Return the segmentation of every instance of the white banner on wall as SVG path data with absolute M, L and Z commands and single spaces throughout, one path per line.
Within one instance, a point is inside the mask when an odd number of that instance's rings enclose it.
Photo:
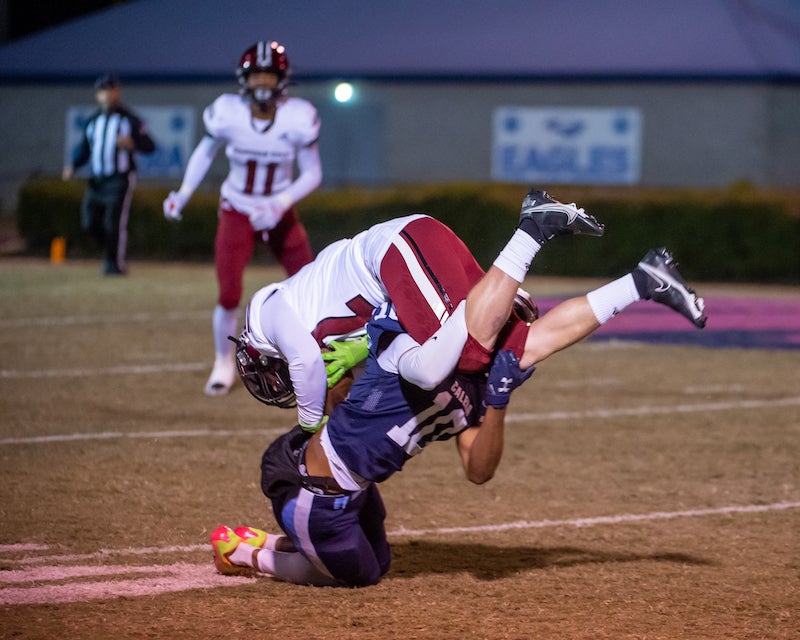
M 187 106 L 136 106 L 131 110 L 146 123 L 148 132 L 156 144 L 156 151 L 149 155 L 137 154 L 136 158 L 139 177 L 181 177 L 188 159 L 195 146 L 195 109 Z M 65 164 L 71 162 L 75 148 L 79 145 L 86 121 L 97 110 L 96 106 L 83 105 L 69 107 L 67 111 L 64 157 Z
M 495 108 L 493 121 L 492 178 L 497 181 L 590 184 L 636 184 L 640 178 L 641 134 L 641 112 L 634 108 L 534 108 L 506 106 Z

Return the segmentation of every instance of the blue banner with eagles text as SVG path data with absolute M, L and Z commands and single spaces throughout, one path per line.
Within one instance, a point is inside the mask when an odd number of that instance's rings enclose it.
M 640 110 L 633 108 L 535 108 L 505 106 L 495 109 L 493 123 L 492 179 L 498 181 L 533 183 L 610 184 L 637 184 L 640 179 L 642 121 Z

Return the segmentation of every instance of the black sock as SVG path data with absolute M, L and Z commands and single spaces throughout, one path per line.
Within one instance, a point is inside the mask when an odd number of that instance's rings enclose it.
M 642 299 L 646 299 L 648 300 L 651 298 L 648 285 L 649 279 L 649 275 L 641 269 L 637 267 L 631 273 L 638 292 Z
M 519 224 L 518 228 L 532 237 L 537 242 L 541 245 L 545 244 L 547 240 L 538 225 L 530 218 L 524 218 Z

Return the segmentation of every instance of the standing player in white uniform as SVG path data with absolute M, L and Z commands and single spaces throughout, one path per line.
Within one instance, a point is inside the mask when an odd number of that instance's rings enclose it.
M 266 242 L 289 276 L 314 259 L 306 231 L 298 219 L 294 205 L 314 190 L 321 182 L 322 173 L 317 143 L 320 125 L 316 109 L 306 100 L 286 96 L 291 69 L 284 47 L 275 42 L 261 42 L 253 45 L 243 54 L 237 72 L 242 95 L 222 94 L 203 113 L 206 133 L 189 159 L 181 187 L 164 201 L 164 212 L 167 219 L 181 220 L 181 211 L 206 174 L 217 152 L 224 146 L 231 168 L 221 188 L 218 226 L 215 241 L 215 261 L 219 290 L 218 302 L 213 314 L 215 362 L 204 392 L 212 396 L 227 394 L 236 374 L 233 359 L 233 345 L 226 338 L 238 332 L 238 307 L 242 294 L 244 270 L 252 255 L 256 240 Z M 295 163 L 299 171 L 294 179 Z

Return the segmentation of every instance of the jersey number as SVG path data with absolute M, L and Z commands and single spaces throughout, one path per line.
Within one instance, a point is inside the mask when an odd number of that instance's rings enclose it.
M 312 335 L 321 346 L 325 337 L 336 336 L 340 336 L 351 332 L 363 327 L 368 321 L 373 312 L 373 306 L 362 296 L 360 295 L 353 298 L 346 303 L 346 307 L 354 314 L 352 316 L 336 317 L 327 317 L 320 321 L 312 332 Z
M 251 159 L 246 162 L 247 172 L 246 182 L 244 190 L 244 194 L 253 195 L 255 176 L 258 165 L 257 161 Z M 271 193 L 275 172 L 278 165 L 277 163 L 268 163 L 266 166 L 266 175 L 262 195 L 268 195 Z
M 387 436 L 402 448 L 408 456 L 413 456 L 421 452 L 424 445 L 420 446 L 419 442 L 433 432 L 435 439 L 440 439 L 441 435 L 448 433 L 458 433 L 466 427 L 467 421 L 463 409 L 457 408 L 447 413 L 442 407 L 447 405 L 452 398 L 450 393 L 443 391 L 436 396 L 434 405 L 416 415 L 400 426 L 395 426 L 387 432 Z M 420 423 L 430 422 L 424 427 L 418 429 Z

